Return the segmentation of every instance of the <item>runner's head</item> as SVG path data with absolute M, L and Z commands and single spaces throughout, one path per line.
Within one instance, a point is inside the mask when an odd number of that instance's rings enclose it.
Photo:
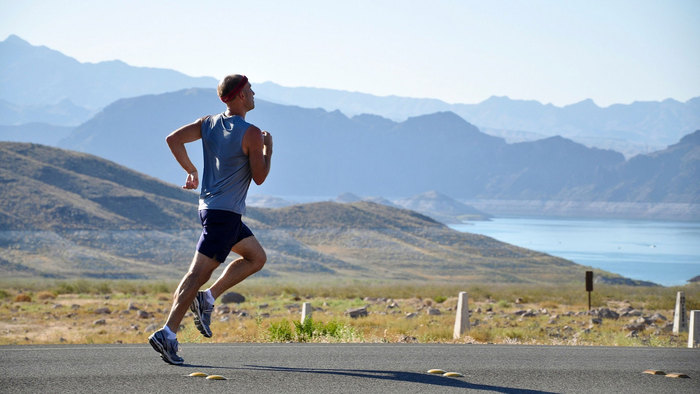
M 232 100 L 239 96 L 239 95 L 245 88 L 248 83 L 248 80 L 246 76 L 239 74 L 233 74 L 225 77 L 219 82 L 217 90 L 219 96 L 222 102 L 227 103 Z

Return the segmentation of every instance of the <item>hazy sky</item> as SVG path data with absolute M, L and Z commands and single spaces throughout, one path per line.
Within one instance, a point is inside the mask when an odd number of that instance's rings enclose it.
M 683 101 L 700 95 L 700 0 L 629 0 L 429 1 L 325 1 L 251 1 L 49 0 L 0 0 L 0 41 L 13 33 L 35 45 L 44 45 L 86 63 L 117 59 L 132 65 L 175 69 L 193 76 L 212 76 L 218 78 L 230 73 L 246 73 L 253 82 L 271 81 L 287 86 L 323 87 L 385 95 L 438 98 L 449 102 L 477 103 L 493 95 L 564 105 L 591 98 L 599 105 L 671 98 Z

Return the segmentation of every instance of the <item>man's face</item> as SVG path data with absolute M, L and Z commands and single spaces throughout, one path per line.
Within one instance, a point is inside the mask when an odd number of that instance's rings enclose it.
M 250 83 L 247 83 L 244 89 L 243 90 L 245 98 L 245 103 L 246 107 L 249 111 L 255 108 L 254 100 L 254 91 L 253 91 Z

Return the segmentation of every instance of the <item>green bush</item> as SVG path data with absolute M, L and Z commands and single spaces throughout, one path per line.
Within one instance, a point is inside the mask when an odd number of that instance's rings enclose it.
M 294 321 L 296 340 L 300 342 L 305 342 L 313 338 L 315 330 L 314 327 L 314 323 L 311 317 L 305 319 L 303 323 L 302 322 Z
M 292 340 L 293 336 L 291 328 L 289 322 L 286 320 L 276 322 L 272 322 L 268 328 L 268 332 L 269 340 L 273 342 L 287 342 Z

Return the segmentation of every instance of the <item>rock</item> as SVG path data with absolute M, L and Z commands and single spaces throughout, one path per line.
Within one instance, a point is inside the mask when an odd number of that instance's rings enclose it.
M 140 308 L 136 306 L 136 305 L 131 302 L 128 305 L 128 310 L 139 310 Z
M 98 314 L 111 314 L 111 310 L 107 307 L 103 307 L 95 310 L 95 313 Z
M 642 311 L 628 307 L 621 310 L 620 311 L 620 316 L 623 317 L 628 317 L 632 316 L 633 317 L 642 315 Z
M 520 304 L 524 303 L 524 299 L 520 297 L 519 297 L 515 299 L 515 304 Z
M 526 310 L 519 310 L 513 313 L 513 314 L 517 316 L 528 317 L 532 317 L 537 315 L 537 314 L 534 310 L 530 309 Z
M 592 314 L 597 316 L 602 319 L 617 319 L 621 316 L 618 313 L 608 308 L 600 308 L 598 309 L 594 309 Z
M 222 322 L 226 322 L 229 321 L 230 317 L 227 315 L 220 318 L 221 323 Z
M 646 324 L 644 323 L 642 323 L 636 322 L 625 325 L 623 328 L 626 330 L 631 331 L 642 331 L 646 328 Z
M 130 327 L 131 330 L 137 331 L 139 330 L 139 326 L 135 324 L 131 324 Z
M 349 315 L 351 318 L 355 318 L 368 316 L 367 306 L 359 308 L 351 309 L 350 309 L 345 312 L 345 315 Z
M 397 308 L 400 306 L 395 302 L 390 302 L 392 303 L 388 304 L 387 308 L 392 309 Z
M 440 310 L 435 308 L 429 307 L 426 311 L 427 314 L 429 315 L 433 315 L 433 316 L 437 315 L 441 315 L 441 314 Z
M 666 321 L 667 319 L 665 316 L 657 312 L 658 313 L 653 314 L 649 319 L 654 322 L 661 321 Z
M 220 315 L 227 314 L 231 312 L 231 308 L 229 306 L 225 305 L 221 305 L 215 308 L 216 313 Z
M 240 303 L 245 302 L 245 297 L 242 295 L 238 293 L 234 292 L 228 292 L 223 295 L 220 299 L 222 303 L 226 304 L 233 303 Z
M 416 317 L 417 315 L 417 313 L 413 312 L 409 313 L 408 312 L 405 316 L 406 319 L 411 319 Z
M 270 306 L 266 303 L 264 303 L 259 305 L 258 304 L 258 309 L 265 309 L 269 307 Z
M 106 324 L 106 320 L 104 319 L 98 319 L 100 320 L 95 320 L 93 323 L 93 325 L 104 325 Z
M 270 316 L 270 314 L 268 313 L 264 313 L 257 315 L 261 318 L 269 318 Z
M 71 309 L 76 310 L 80 308 L 80 305 L 76 304 L 72 304 L 71 307 Z
M 603 321 L 603 318 L 601 317 L 593 317 L 595 318 L 591 318 L 591 324 L 596 325 L 601 325 Z
M 155 324 L 149 324 L 145 329 L 146 332 L 153 332 L 159 330 L 161 327 Z
M 147 312 L 142 310 L 138 310 L 137 315 L 140 318 L 146 319 L 151 317 L 151 314 Z

